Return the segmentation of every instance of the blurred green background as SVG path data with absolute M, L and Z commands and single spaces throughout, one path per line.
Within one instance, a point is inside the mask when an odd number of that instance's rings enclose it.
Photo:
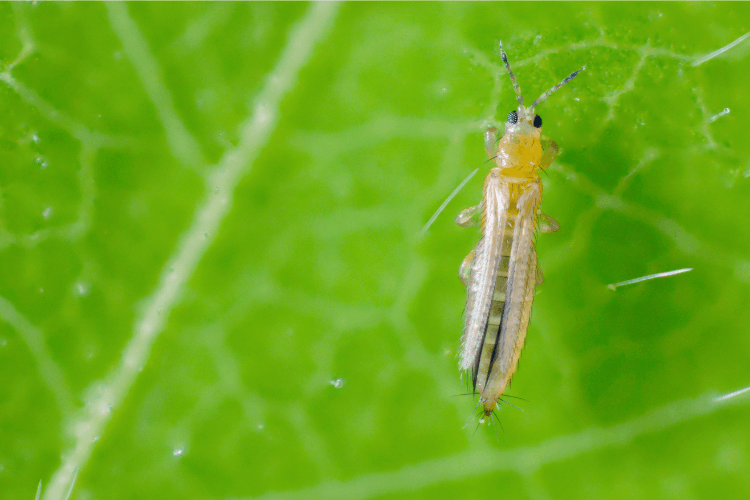
M 747 498 L 750 445 L 748 394 L 717 400 L 718 396 L 749 386 L 750 180 L 750 39 L 703 63 L 705 56 L 750 31 L 750 5 L 693 3 L 331 4 L 206 3 L 72 4 L 0 4 L 0 473 L 0 498 L 33 498 L 41 479 L 43 499 L 65 498 L 77 471 L 71 499 L 380 498 Z M 546 282 L 539 287 L 527 343 L 509 394 L 524 398 L 499 411 L 504 430 L 466 426 L 475 404 L 458 375 L 456 357 L 465 295 L 456 270 L 479 236 L 452 223 L 457 212 L 478 202 L 487 167 L 481 134 L 516 105 L 497 51 L 502 39 L 528 101 L 585 63 L 587 70 L 539 108 L 545 131 L 563 150 L 545 178 L 544 210 L 558 220 L 562 230 L 536 240 Z M 606 284 L 688 266 L 693 272 L 610 291 Z M 420 230 L 452 190 L 475 168 L 481 169 L 426 232 Z

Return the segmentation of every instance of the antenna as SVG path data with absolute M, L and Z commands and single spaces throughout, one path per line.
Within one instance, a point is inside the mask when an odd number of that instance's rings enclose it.
M 515 75 L 511 69 L 507 56 L 502 46 L 502 42 L 500 40 L 499 45 L 502 59 L 508 72 L 516 94 L 519 105 L 523 106 L 523 99 L 520 87 L 518 83 Z
M 585 64 L 582 68 L 574 72 L 567 77 L 559 83 L 544 93 L 537 99 L 536 99 L 528 109 L 529 112 L 532 112 L 537 105 L 546 99 L 551 95 L 558 90 L 567 83 L 574 78 L 581 72 L 586 69 Z

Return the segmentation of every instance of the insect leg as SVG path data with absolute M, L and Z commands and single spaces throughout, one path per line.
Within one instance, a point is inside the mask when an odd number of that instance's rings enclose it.
M 535 284 L 537 285 L 541 285 L 544 281 L 544 277 L 541 269 L 538 263 L 537 262 L 536 271 L 536 279 Z
M 468 286 L 471 271 L 471 267 L 473 263 L 475 255 L 475 250 L 472 250 L 465 258 L 460 266 L 459 271 L 459 277 L 462 282 L 464 286 Z
M 461 212 L 456 218 L 455 222 L 459 225 L 463 227 L 467 227 L 474 226 L 478 224 L 481 213 L 482 208 L 481 204 L 466 209 Z
M 487 154 L 490 159 L 494 159 L 497 155 L 497 129 L 494 127 L 490 127 L 485 131 L 484 138 L 484 142 L 485 150 Z
M 540 168 L 544 170 L 551 164 L 558 153 L 559 149 L 557 145 L 554 141 L 544 138 L 540 140 L 542 146 L 543 152 L 540 164 Z
M 558 222 L 555 219 L 548 215 L 540 212 L 539 216 L 538 227 L 541 232 L 548 233 L 552 233 L 558 231 L 560 227 Z

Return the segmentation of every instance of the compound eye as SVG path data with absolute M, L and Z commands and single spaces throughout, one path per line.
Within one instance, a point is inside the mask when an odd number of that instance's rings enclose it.
M 510 124 L 516 124 L 518 121 L 518 115 L 517 111 L 512 111 L 508 114 L 507 121 Z
M 542 120 L 540 116 L 538 115 L 536 115 L 533 122 L 533 126 L 536 128 L 541 128 L 542 124 Z

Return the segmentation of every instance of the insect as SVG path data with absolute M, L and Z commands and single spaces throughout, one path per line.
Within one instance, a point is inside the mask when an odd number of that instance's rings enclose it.
M 543 188 L 539 173 L 552 163 L 558 151 L 556 143 L 541 136 L 542 118 L 534 112 L 537 106 L 584 70 L 584 66 L 544 93 L 528 107 L 524 106 L 520 87 L 500 43 L 500 52 L 518 100 L 518 108 L 508 114 L 504 134 L 497 144 L 497 129 L 491 127 L 485 132 L 484 141 L 486 153 L 495 164 L 485 179 L 481 204 L 462 210 L 455 222 L 464 227 L 480 224 L 482 236 L 477 246 L 461 263 L 459 275 L 467 290 L 459 365 L 461 370 L 471 373 L 473 392 L 478 393 L 483 415 L 479 423 L 492 415 L 516 369 L 529 323 L 536 285 L 544 280 L 538 267 L 534 241 L 535 231 L 552 232 L 559 230 L 558 222 L 539 211 Z

